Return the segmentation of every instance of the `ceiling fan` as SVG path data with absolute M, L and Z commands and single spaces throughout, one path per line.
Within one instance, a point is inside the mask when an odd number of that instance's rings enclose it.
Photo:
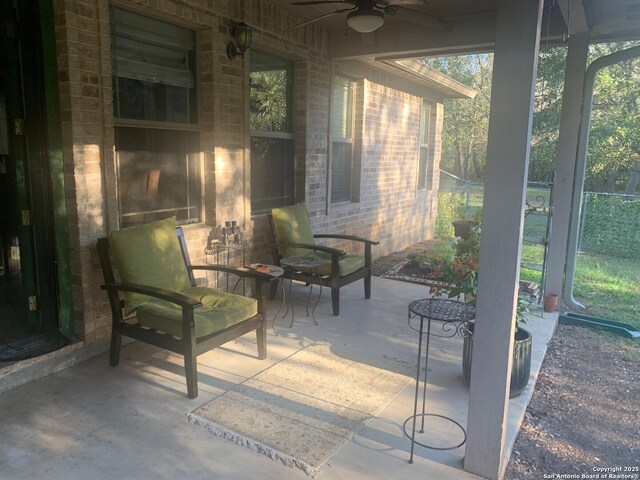
M 321 15 L 296 25 L 287 30 L 290 31 L 300 28 L 328 17 L 346 13 L 348 26 L 358 32 L 363 33 L 373 32 L 384 24 L 385 15 L 407 14 L 409 20 L 443 31 L 449 31 L 452 27 L 450 22 L 418 10 L 409 8 L 405 5 L 429 5 L 428 0 L 397 0 L 393 3 L 383 0 L 308 0 L 304 1 L 293 2 L 292 5 L 299 6 L 324 5 L 335 5 L 350 6 L 346 8 L 340 8 L 331 12 Z

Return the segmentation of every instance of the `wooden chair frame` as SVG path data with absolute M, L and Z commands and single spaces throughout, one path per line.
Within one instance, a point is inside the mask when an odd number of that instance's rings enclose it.
M 283 257 L 280 252 L 286 248 L 303 248 L 318 252 L 331 254 L 331 275 L 318 276 L 304 271 L 294 271 L 291 278 L 310 284 L 320 285 L 331 289 L 332 308 L 334 316 L 338 316 L 340 312 L 340 288 L 360 279 L 364 279 L 364 291 L 366 300 L 371 297 L 372 255 L 372 245 L 378 245 L 379 242 L 351 235 L 331 234 L 314 234 L 314 238 L 338 239 L 358 242 L 364 244 L 365 252 L 364 257 L 365 263 L 362 268 L 346 276 L 340 277 L 339 258 L 347 253 L 342 250 L 315 244 L 305 244 L 282 242 L 277 242 L 275 235 L 275 230 L 272 215 L 268 214 L 269 223 L 271 228 L 271 248 L 274 264 L 281 266 L 280 261 Z M 273 298 L 275 291 L 273 287 L 269 295 Z M 290 272 L 289 267 L 282 267 Z
M 197 366 L 197 356 L 252 331 L 256 331 L 257 339 L 258 359 L 265 359 L 267 352 L 267 319 L 264 282 L 270 282 L 273 277 L 249 269 L 228 267 L 223 265 L 205 265 L 197 266 L 191 265 L 182 228 L 178 226 L 176 230 L 192 287 L 197 285 L 193 274 L 194 270 L 204 270 L 231 273 L 240 277 L 254 280 L 253 296 L 258 302 L 258 311 L 257 315 L 221 331 L 197 338 L 195 333 L 194 310 L 202 306 L 200 302 L 180 293 L 144 285 L 120 283 L 116 282 L 109 251 L 109 243 L 107 238 L 99 238 L 97 247 L 105 284 L 100 287 L 107 291 L 112 314 L 112 328 L 109 365 L 118 366 L 123 335 L 179 354 L 184 358 L 188 398 L 198 397 Z M 139 293 L 176 304 L 182 308 L 182 338 L 178 338 L 164 332 L 139 325 L 135 320 L 135 316 L 123 317 L 124 300 L 120 298 L 120 292 L 128 292 Z

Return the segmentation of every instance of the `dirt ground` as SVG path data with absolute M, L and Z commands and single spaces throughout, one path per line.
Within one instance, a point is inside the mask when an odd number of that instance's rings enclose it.
M 640 339 L 630 340 L 611 334 L 575 326 L 559 325 L 550 344 L 529 406 L 505 474 L 505 480 L 580 478 L 612 478 L 640 479 Z M 431 242 L 425 242 L 374 261 L 374 275 L 381 275 L 395 266 L 410 253 L 429 247 Z
M 617 336 L 577 326 L 559 325 L 551 342 L 535 387 L 533 398 L 528 408 L 504 479 L 515 480 L 553 478 L 553 474 L 579 475 L 565 478 L 640 478 L 640 339 L 626 341 Z M 612 477 L 601 473 L 603 468 L 620 469 Z M 587 477 L 591 474 L 601 476 Z

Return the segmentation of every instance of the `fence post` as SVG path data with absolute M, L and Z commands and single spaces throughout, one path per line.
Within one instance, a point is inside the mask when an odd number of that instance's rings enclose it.
M 467 210 L 469 208 L 471 191 L 472 189 L 472 184 L 471 180 L 466 180 L 465 185 L 466 183 L 466 206 Z

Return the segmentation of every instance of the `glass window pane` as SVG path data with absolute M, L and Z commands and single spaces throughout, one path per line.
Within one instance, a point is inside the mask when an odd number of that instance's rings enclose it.
M 251 185 L 252 213 L 268 212 L 270 209 L 287 205 L 292 205 L 294 201 L 293 154 L 293 141 L 289 139 L 279 139 L 260 137 L 251 137 Z
M 418 171 L 418 189 L 425 189 L 426 185 L 427 172 L 428 156 L 428 147 L 420 147 L 420 153 Z
M 351 200 L 351 183 L 352 161 L 352 143 L 332 142 L 331 179 L 331 202 L 333 203 Z
M 420 136 L 419 141 L 421 145 L 425 145 L 429 143 L 430 127 L 431 105 L 423 103 L 421 110 Z
M 117 118 L 186 123 L 195 123 L 197 119 L 195 105 L 196 101 L 195 74 L 195 32 L 187 29 L 119 9 L 113 8 L 111 12 L 113 77 L 114 97 L 114 114 Z
M 165 85 L 126 78 L 118 78 L 119 106 L 119 117 L 143 120 L 188 123 L 190 114 L 189 103 L 189 92 L 187 88 Z
M 200 173 L 199 136 L 196 132 L 118 127 L 116 131 L 116 154 L 118 173 L 121 218 L 123 227 L 144 223 L 176 215 L 179 223 L 199 222 L 201 196 Z
M 254 132 L 292 132 L 291 115 L 291 104 L 292 62 L 253 50 L 251 54 L 250 73 L 250 129 Z
M 351 137 L 352 123 L 352 101 L 351 97 L 352 83 L 349 79 L 343 77 L 335 76 L 333 84 L 332 109 L 332 119 L 331 123 L 332 129 L 331 134 L 335 137 L 347 138 Z
M 294 163 L 292 115 L 292 97 L 293 65 L 290 61 L 252 50 L 250 62 L 250 128 L 252 133 L 251 140 L 251 191 L 252 213 L 264 213 L 273 208 L 294 204 Z M 261 135 L 261 132 L 277 132 L 281 134 L 278 139 L 268 135 Z

